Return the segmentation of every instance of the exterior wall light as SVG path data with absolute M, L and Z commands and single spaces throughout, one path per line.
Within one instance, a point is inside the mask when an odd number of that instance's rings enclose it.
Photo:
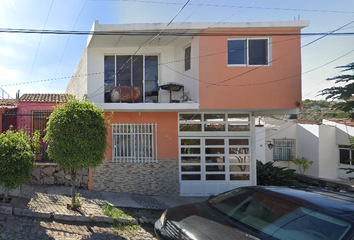
M 269 150 L 272 150 L 273 146 L 274 148 L 274 143 L 273 145 L 271 141 L 267 141 L 266 144 L 268 146 Z

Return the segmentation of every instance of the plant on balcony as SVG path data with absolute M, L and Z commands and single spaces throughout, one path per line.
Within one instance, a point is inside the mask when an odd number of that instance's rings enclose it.
M 0 186 L 5 189 L 5 193 L 3 198 L 3 202 L 8 202 L 9 191 L 16 189 L 31 178 L 31 173 L 33 169 L 35 160 L 33 152 L 31 148 L 31 138 L 26 132 L 22 130 L 17 132 L 10 129 L 4 133 L 0 134 Z
M 182 101 L 182 102 L 186 102 L 191 101 L 190 97 L 189 96 L 189 92 L 184 92 L 181 97 Z

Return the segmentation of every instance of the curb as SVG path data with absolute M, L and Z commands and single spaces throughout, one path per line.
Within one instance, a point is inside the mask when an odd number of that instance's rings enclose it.
M 45 219 L 49 219 L 53 218 L 55 220 L 78 222 L 93 222 L 97 223 L 101 222 L 112 223 L 115 221 L 113 219 L 107 216 L 92 216 L 90 213 L 90 216 L 85 216 L 79 215 L 48 213 L 35 211 L 25 208 L 21 208 L 5 206 L 0 206 L 0 214 L 11 215 L 29 217 L 40 218 Z

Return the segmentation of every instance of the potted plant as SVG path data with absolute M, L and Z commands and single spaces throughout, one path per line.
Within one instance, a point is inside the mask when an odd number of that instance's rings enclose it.
M 31 138 L 32 142 L 32 145 L 33 151 L 35 155 L 35 160 L 42 160 L 42 156 L 40 140 L 41 137 L 40 132 L 39 130 L 35 130 L 33 133 L 32 140 Z

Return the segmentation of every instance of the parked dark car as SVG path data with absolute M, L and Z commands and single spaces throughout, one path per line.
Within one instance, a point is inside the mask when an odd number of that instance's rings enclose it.
M 348 194 L 308 188 L 301 189 L 282 187 L 254 186 L 238 188 L 218 195 L 204 202 L 179 206 L 166 210 L 155 224 L 155 232 L 158 238 L 165 240 L 209 239 L 213 240 L 222 239 L 254 239 L 317 240 L 321 239 L 332 240 L 353 239 L 354 233 L 354 197 Z

